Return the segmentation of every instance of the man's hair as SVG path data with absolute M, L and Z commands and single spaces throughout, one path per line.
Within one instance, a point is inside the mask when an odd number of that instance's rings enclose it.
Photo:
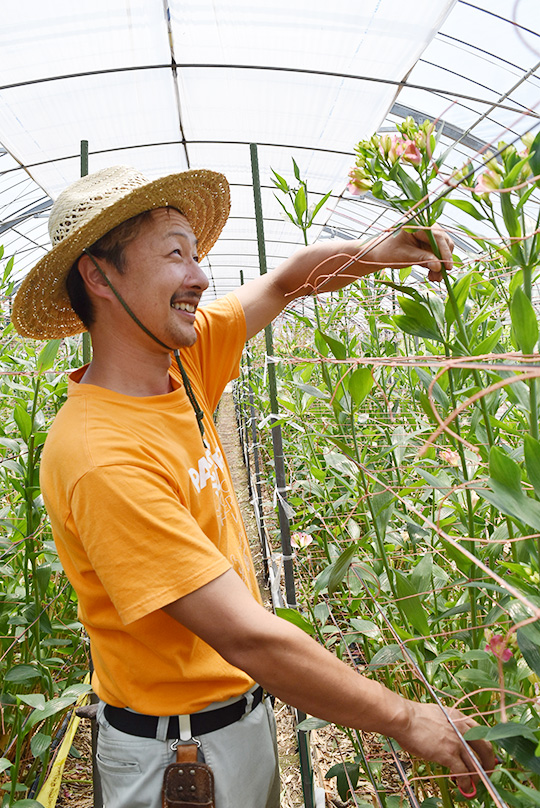
M 144 224 L 151 219 L 153 211 L 149 209 L 127 220 L 111 230 L 90 246 L 88 250 L 94 257 L 103 259 L 111 263 L 121 275 L 125 270 L 125 249 L 139 234 Z M 79 257 L 72 266 L 66 280 L 66 286 L 71 305 L 73 309 L 87 329 L 93 324 L 95 317 L 92 303 L 78 268 Z

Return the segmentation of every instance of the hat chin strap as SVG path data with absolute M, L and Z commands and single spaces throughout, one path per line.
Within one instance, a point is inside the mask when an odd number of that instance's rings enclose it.
M 178 366 L 187 395 L 193 408 L 204 445 L 207 446 L 204 436 L 204 427 L 203 423 L 204 413 L 200 407 L 194 393 L 189 379 L 180 358 L 179 351 L 171 348 L 154 335 L 140 320 L 135 314 L 117 290 L 91 253 L 85 247 L 82 252 L 88 256 L 118 300 L 126 312 L 130 317 L 143 332 L 157 343 L 168 351 L 173 353 Z

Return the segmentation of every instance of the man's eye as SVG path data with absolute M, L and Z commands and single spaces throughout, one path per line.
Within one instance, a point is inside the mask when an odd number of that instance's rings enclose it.
M 199 263 L 199 259 L 198 255 L 194 255 L 193 258 L 193 260 L 197 263 Z

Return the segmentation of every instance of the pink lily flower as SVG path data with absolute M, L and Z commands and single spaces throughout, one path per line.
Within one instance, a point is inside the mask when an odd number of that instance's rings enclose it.
M 291 544 L 295 549 L 304 550 L 313 542 L 313 538 L 309 534 L 302 532 L 296 532 L 291 535 Z
M 459 464 L 459 455 L 457 451 L 447 449 L 445 450 L 441 450 L 439 454 L 441 460 L 447 463 L 451 466 L 457 467 Z
M 499 659 L 503 662 L 507 662 L 512 658 L 513 654 L 511 650 L 506 645 L 505 637 L 501 634 L 496 634 L 491 636 L 489 641 L 485 647 L 485 651 L 490 651 Z
M 414 165 L 419 165 L 422 161 L 422 155 L 416 143 L 412 140 L 408 140 L 404 142 L 403 146 L 402 159 Z
M 480 176 L 474 190 L 475 194 L 488 194 L 500 187 L 501 179 L 495 171 L 488 170 Z

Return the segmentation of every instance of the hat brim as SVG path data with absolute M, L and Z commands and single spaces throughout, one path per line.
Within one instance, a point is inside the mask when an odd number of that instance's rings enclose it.
M 40 339 L 62 338 L 80 333 L 87 329 L 72 309 L 66 287 L 66 278 L 71 268 L 83 251 L 115 227 L 145 211 L 166 207 L 176 208 L 186 217 L 198 241 L 198 256 L 203 259 L 217 240 L 228 218 L 230 207 L 229 185 L 224 175 L 212 171 L 195 169 L 157 179 L 134 189 L 105 208 L 55 246 L 35 265 L 22 282 L 13 304 L 12 321 L 17 331 L 23 336 Z

